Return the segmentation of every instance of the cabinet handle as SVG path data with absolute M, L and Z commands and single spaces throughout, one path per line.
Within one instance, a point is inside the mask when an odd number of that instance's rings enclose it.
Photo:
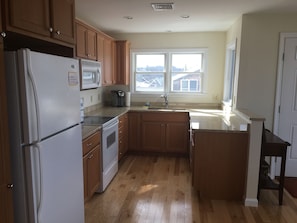
M 93 145 L 91 144 L 93 143 L 88 143 L 87 145 L 88 147 Z
M 13 189 L 14 185 L 13 184 L 9 184 L 8 183 L 7 188 L 12 189 Z
M 53 28 L 51 27 L 50 26 L 49 30 L 52 34 L 53 31 Z
M 88 159 L 92 159 L 94 155 L 92 153 L 88 158 Z
M 57 35 L 60 35 L 61 33 L 58 29 L 56 32 Z
M 1 32 L 1 35 L 4 39 L 6 37 L 6 33 L 5 32 Z

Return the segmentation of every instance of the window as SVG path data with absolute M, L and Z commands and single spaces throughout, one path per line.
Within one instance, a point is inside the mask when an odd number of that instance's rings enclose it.
M 226 57 L 226 67 L 225 72 L 224 91 L 224 102 L 228 104 L 230 106 L 232 106 L 232 102 L 234 86 L 235 71 L 236 53 L 236 41 L 235 41 L 227 46 Z
M 135 51 L 132 53 L 133 61 L 133 81 L 132 87 L 135 93 L 162 93 L 166 92 L 177 93 L 203 93 L 205 83 L 202 82 L 205 80 L 206 49 L 198 49 L 196 50 L 173 50 L 147 51 Z

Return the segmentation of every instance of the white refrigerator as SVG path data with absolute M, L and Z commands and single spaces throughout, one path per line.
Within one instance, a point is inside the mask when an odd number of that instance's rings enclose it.
M 5 52 L 5 63 L 7 86 L 9 121 L 10 139 L 13 182 L 14 214 L 15 222 L 28 223 L 84 223 L 83 176 L 82 151 L 82 141 L 80 119 L 79 65 L 76 59 L 34 52 L 27 49 L 22 49 L 14 52 Z

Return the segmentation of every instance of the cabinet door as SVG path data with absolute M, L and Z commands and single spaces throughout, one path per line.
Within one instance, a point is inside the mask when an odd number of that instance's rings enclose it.
M 116 41 L 116 82 L 117 84 L 128 85 L 130 84 L 130 43 L 127 41 Z
M 97 58 L 97 46 L 96 48 L 97 44 L 97 39 L 96 32 L 95 32 L 91 30 L 87 30 L 87 36 L 86 40 L 87 42 L 86 44 L 87 48 L 87 52 L 86 52 L 88 60 L 89 59 L 96 60 Z
M 12 188 L 7 187 L 12 183 L 11 176 L 10 157 L 8 133 L 8 124 L 7 122 L 8 118 L 7 109 L 5 81 L 4 69 L 3 52 L 3 48 L 2 39 L 0 36 L 0 96 L 0 118 L 1 116 L 0 130 L 0 178 L 0 222 L 11 223 L 13 222 L 13 207 Z
M 170 122 L 166 124 L 166 151 L 169 152 L 187 154 L 189 150 L 188 148 L 189 146 L 189 139 L 190 141 L 189 134 L 189 123 Z
M 166 130 L 166 126 L 164 123 L 160 122 L 148 122 L 144 121 L 146 122 L 142 122 L 142 137 L 143 135 L 142 142 L 142 148 L 144 151 L 155 152 L 164 152 L 166 139 L 165 141 L 166 133 L 165 135 Z
M 103 85 L 107 86 L 108 85 L 112 85 L 114 82 L 113 63 L 113 53 L 114 47 L 113 40 L 109 39 L 110 38 L 105 38 L 104 41 L 104 57 L 103 62 L 104 64 L 103 69 L 104 67 L 103 78 Z
M 141 113 L 139 112 L 129 112 L 128 115 L 128 150 L 133 151 L 141 151 L 141 144 L 140 146 L 141 138 L 141 131 L 140 133 L 141 127 Z
M 38 0 L 40 1 L 32 0 L 5 0 L 6 6 L 5 10 L 6 12 L 6 20 L 8 24 L 6 24 L 6 29 L 10 31 L 16 31 L 20 33 L 23 31 L 32 33 L 39 34 L 45 36 L 50 36 L 50 29 L 49 0 Z
M 97 33 L 97 60 L 101 62 L 103 62 L 104 56 L 104 36 L 103 36 L 99 33 Z
M 75 5 L 74 0 L 51 0 L 51 24 L 53 29 L 52 36 L 53 38 L 69 43 L 74 44 L 74 40 L 75 34 L 74 29 L 75 9 Z
M 86 44 L 87 28 L 84 26 L 77 23 L 76 24 L 76 51 L 77 57 L 84 58 L 86 58 L 86 48 L 87 48 Z
M 93 195 L 98 188 L 100 183 L 100 162 L 101 150 L 99 145 L 98 144 L 88 155 L 87 167 L 88 171 L 88 188 L 89 196 Z
M 97 42 L 96 32 L 92 30 L 91 30 L 86 26 L 83 25 L 79 23 L 76 23 L 76 36 L 77 44 L 76 42 L 77 52 L 76 50 L 77 57 L 89 59 L 96 60 L 97 48 L 96 50 Z

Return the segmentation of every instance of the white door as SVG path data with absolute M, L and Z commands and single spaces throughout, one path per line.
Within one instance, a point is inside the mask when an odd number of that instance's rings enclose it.
M 279 126 L 278 133 L 279 137 L 288 142 L 292 144 L 288 148 L 286 166 L 286 176 L 292 176 L 297 177 L 297 38 L 291 37 L 286 37 L 284 44 L 284 57 L 282 77 L 282 81 L 280 103 Z M 280 160 L 278 160 L 276 166 L 279 173 L 280 167 Z

